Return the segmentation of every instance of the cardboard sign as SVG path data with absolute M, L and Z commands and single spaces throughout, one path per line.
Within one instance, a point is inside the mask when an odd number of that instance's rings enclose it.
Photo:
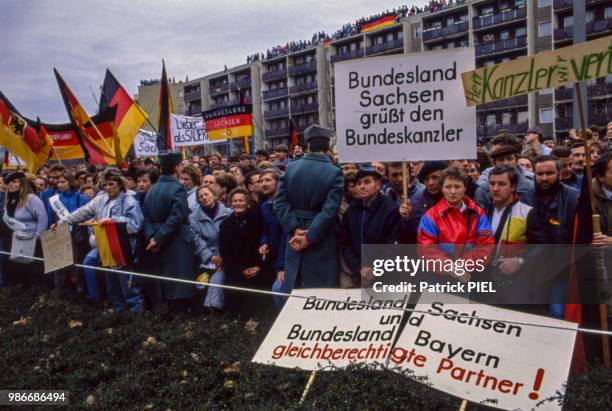
M 391 347 L 399 328 L 403 311 L 387 307 L 404 308 L 408 295 L 402 300 L 377 300 L 373 298 L 362 298 L 362 291 L 358 289 L 302 289 L 293 291 L 292 295 L 340 301 L 336 302 L 307 298 L 289 298 L 281 312 L 252 360 L 257 363 L 272 364 L 282 367 L 316 370 L 328 367 L 331 363 L 336 367 L 347 367 L 351 362 L 376 363 L 384 363 L 391 351 Z M 380 309 L 356 305 L 355 301 L 380 306 Z
M 146 131 L 141 129 L 135 138 L 133 144 L 135 156 L 143 156 L 145 157 L 158 156 L 158 149 L 156 143 L 157 136 L 155 132 Z
M 399 339 L 389 362 L 389 368 L 411 369 L 417 377 L 425 376 L 432 387 L 476 403 L 484 402 L 488 405 L 504 409 L 532 409 L 541 401 L 554 395 L 557 390 L 563 392 L 570 367 L 576 336 L 577 324 L 546 317 L 537 316 L 480 304 L 474 304 L 464 299 L 443 294 L 429 295 L 423 294 L 416 307 L 416 311 L 427 311 L 432 314 L 413 313 Z M 572 331 L 508 323 L 496 320 L 571 328 Z M 536 409 L 561 409 L 556 401 L 543 404 Z
M 462 77 L 466 104 L 470 106 L 481 104 L 527 94 L 536 91 L 606 76 L 612 73 L 612 36 L 607 36 L 602 38 L 566 47 L 516 59 L 508 62 L 480 68 L 475 70 L 462 73 Z
M 55 271 L 73 265 L 74 261 L 72 243 L 72 238 L 68 224 L 59 224 L 55 230 L 49 230 L 42 233 L 40 237 L 41 241 L 44 260 L 44 272 L 47 273 Z
M 458 50 L 373 58 L 335 63 L 335 85 L 337 144 L 340 162 L 352 162 L 387 161 L 476 159 L 476 109 L 466 107 L 460 75 L 464 71 L 474 69 L 474 48 L 462 48 Z
M 173 147 L 182 147 L 202 145 L 208 143 L 208 135 L 205 127 L 203 118 L 186 116 L 171 114 L 171 125 L 172 143 Z

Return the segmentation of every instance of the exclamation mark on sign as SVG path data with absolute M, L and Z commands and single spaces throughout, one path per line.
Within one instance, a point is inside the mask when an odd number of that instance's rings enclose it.
M 527 396 L 532 400 L 536 400 L 539 398 L 539 394 L 535 391 L 539 391 L 544 375 L 544 369 L 540 368 L 537 372 L 536 374 L 535 381 L 533 387 L 534 392 L 532 392 Z

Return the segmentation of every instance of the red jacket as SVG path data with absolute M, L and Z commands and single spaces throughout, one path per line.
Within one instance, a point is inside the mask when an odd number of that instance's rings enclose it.
M 475 204 L 469 197 L 465 196 L 463 200 L 466 206 L 463 212 L 456 208 L 450 207 L 444 198 L 439 201 L 424 214 L 420 221 L 417 233 L 417 242 L 420 254 L 430 259 L 446 259 L 450 257 L 471 260 L 486 258 L 487 264 L 493 250 L 494 242 L 491 225 L 484 211 Z

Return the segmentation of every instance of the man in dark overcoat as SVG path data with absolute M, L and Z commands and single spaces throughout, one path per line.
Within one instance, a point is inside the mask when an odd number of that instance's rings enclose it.
M 145 218 L 144 233 L 148 244 L 146 248 L 147 253 L 145 257 L 154 260 L 149 265 L 154 270 L 154 274 L 167 277 L 194 280 L 194 236 L 190 228 L 188 220 L 189 212 L 186 189 L 178 182 L 179 165 L 182 158 L 181 154 L 177 152 L 166 152 L 159 155 L 161 174 L 158 180 L 147 193 L 143 205 L 143 213 Z M 162 281 L 156 285 L 154 295 L 159 300 L 168 300 L 174 303 L 179 309 L 188 307 L 190 298 L 194 295 L 194 286 L 168 281 Z
M 305 130 L 304 135 L 308 152 L 301 160 L 288 163 L 285 174 L 281 178 L 274 204 L 274 211 L 289 238 L 285 262 L 285 277 L 281 288 L 282 292 L 290 292 L 295 287 L 301 288 L 338 287 L 339 274 L 337 235 L 337 213 L 342 199 L 344 184 L 341 169 L 333 164 L 327 153 L 329 149 L 331 133 L 329 129 L 316 125 L 312 125 Z

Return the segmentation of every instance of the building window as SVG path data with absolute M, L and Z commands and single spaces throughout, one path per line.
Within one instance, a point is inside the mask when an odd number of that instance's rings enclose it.
M 505 40 L 509 39 L 510 35 L 510 32 L 507 30 L 505 30 L 500 32 L 500 38 L 501 40 Z
M 542 8 L 543 7 L 547 7 L 551 5 L 551 0 L 538 0 L 538 7 Z
M 573 16 L 565 16 L 563 20 L 563 26 L 564 28 L 568 28 L 573 26 Z
M 486 125 L 489 126 L 494 126 L 496 123 L 496 118 L 495 114 L 488 114 L 486 117 Z
M 605 18 L 607 19 L 611 17 L 612 17 L 612 7 L 606 7 L 605 10 Z
M 515 7 L 517 8 L 524 7 L 526 4 L 526 0 L 516 0 L 515 3 Z
M 586 23 L 589 23 L 594 21 L 594 15 L 593 11 L 587 11 L 585 16 L 586 20 Z
M 432 47 L 431 50 L 440 50 L 442 49 L 442 45 L 439 45 Z
M 549 21 L 545 21 L 547 22 L 542 22 L 538 24 L 538 35 L 539 37 L 543 37 L 550 36 L 551 34 L 551 22 Z
M 538 92 L 541 96 L 551 95 L 553 93 L 553 89 L 551 88 L 547 89 L 543 89 Z
M 455 44 L 454 41 L 452 41 L 448 43 L 446 48 L 448 49 L 452 49 L 455 48 Z
M 447 19 L 447 26 L 449 26 L 455 24 L 455 17 L 453 16 L 449 16 Z
M 511 122 L 511 117 L 512 117 L 511 113 L 507 112 L 503 113 L 502 114 L 502 125 L 509 125 Z
M 517 28 L 515 32 L 515 37 L 521 37 L 526 36 L 527 32 L 527 31 L 526 27 L 519 27 L 521 28 Z
M 483 7 L 481 10 L 480 17 L 484 17 L 490 15 L 492 15 L 494 12 L 494 7 L 492 6 L 486 6 L 488 7 Z
M 414 29 L 414 37 L 416 38 L 420 38 L 421 36 L 421 28 L 420 26 L 416 26 Z
M 541 108 L 543 109 L 539 109 L 539 120 L 540 124 L 547 124 L 552 123 L 553 119 L 553 112 L 552 108 Z
M 528 111 L 521 111 L 517 113 L 517 123 L 520 124 L 527 123 L 528 121 L 529 116 Z
M 387 42 L 393 41 L 394 39 L 394 33 L 391 32 L 387 34 Z

